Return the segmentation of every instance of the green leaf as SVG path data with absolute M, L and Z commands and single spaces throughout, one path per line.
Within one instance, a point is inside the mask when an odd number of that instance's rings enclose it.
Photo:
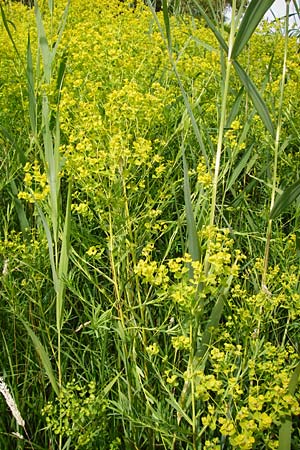
M 33 67 L 31 47 L 30 40 L 30 36 L 28 33 L 27 52 L 27 66 L 26 70 L 28 90 L 29 108 L 29 115 L 31 127 L 33 134 L 36 135 L 37 133 L 37 129 L 36 108 L 36 100 L 34 88 L 35 84 L 34 85 L 34 80 Z
M 58 287 L 56 307 L 57 327 L 59 329 L 61 329 L 63 320 L 63 311 L 65 288 L 65 280 L 67 276 L 68 272 L 69 259 L 70 249 L 70 240 L 71 218 L 71 208 L 72 196 L 71 198 L 72 189 L 71 182 L 69 182 L 68 191 L 65 219 L 63 232 L 62 239 L 61 251 L 59 263 L 58 276 Z
M 53 388 L 53 389 L 57 395 L 59 394 L 59 390 L 49 357 L 44 347 L 39 339 L 28 324 L 23 320 L 22 321 L 22 322 L 27 332 L 30 337 L 37 352 L 40 358 L 45 371 Z
M 240 110 L 240 107 L 243 96 L 244 91 L 244 87 L 241 87 L 235 99 L 232 107 L 226 122 L 225 128 L 230 128 L 231 124 L 234 120 L 235 118 L 238 114 Z
M 165 27 L 167 39 L 168 47 L 169 52 L 173 51 L 172 50 L 171 34 L 170 29 L 170 24 L 169 20 L 168 7 L 167 0 L 163 0 L 163 14 Z
M 1 4 L 0 3 L 0 7 L 2 19 L 4 26 L 7 32 L 9 37 L 16 52 L 20 59 L 20 55 L 18 50 L 16 46 L 10 30 L 9 25 L 10 24 L 15 28 L 14 24 L 10 21 L 7 20 L 6 17 L 5 13 Z
M 276 200 L 272 209 L 270 213 L 270 219 L 273 219 L 277 217 L 288 208 L 291 203 L 296 200 L 296 199 L 300 194 L 300 179 L 299 179 L 292 185 L 285 189 L 282 193 Z
M 279 433 L 279 445 L 278 450 L 291 450 L 292 440 L 291 441 L 292 429 L 292 420 L 289 418 L 283 422 L 280 428 Z M 299 362 L 293 373 L 289 383 L 288 390 L 289 394 L 294 395 L 298 384 L 300 373 L 300 364 Z
M 226 54 L 228 54 L 228 47 L 221 34 L 217 28 L 215 26 L 213 22 L 205 12 L 204 10 L 196 0 L 193 0 L 195 5 L 196 5 L 202 17 L 203 17 L 211 31 L 213 32 L 216 38 L 219 42 L 222 48 L 225 50 Z
M 39 43 L 39 47 L 41 51 L 43 60 L 44 75 L 46 83 L 50 83 L 51 75 L 52 57 L 52 53 L 49 47 L 47 38 L 40 10 L 38 6 L 37 0 L 35 0 L 34 5 L 36 21 L 38 34 Z
M 253 149 L 253 144 L 244 154 L 239 162 L 233 171 L 233 172 L 226 186 L 226 190 L 230 190 L 230 189 L 233 185 L 239 176 L 242 171 L 246 166 L 248 162 L 250 156 Z
M 242 51 L 245 46 L 248 42 L 253 33 L 269 8 L 271 7 L 275 0 L 252 0 L 247 8 L 244 16 L 238 30 L 234 43 L 231 55 L 231 59 L 236 59 Z
M 15 181 L 13 179 L 10 183 L 12 195 L 15 207 L 19 221 L 21 230 L 23 234 L 26 238 L 28 237 L 29 223 L 22 203 L 19 199 L 18 196 L 18 192 Z
M 183 158 L 184 180 L 184 193 L 186 216 L 187 221 L 188 243 L 188 250 L 191 256 L 194 261 L 200 261 L 200 250 L 198 237 L 194 215 L 193 210 L 191 199 L 191 194 L 189 180 L 188 172 L 188 168 L 184 152 L 183 150 Z
M 256 87 L 250 78 L 244 70 L 237 61 L 233 61 L 233 65 L 238 75 L 253 103 L 256 110 L 264 124 L 266 128 L 270 133 L 275 140 L 275 129 L 267 107 L 267 106 L 261 96 Z

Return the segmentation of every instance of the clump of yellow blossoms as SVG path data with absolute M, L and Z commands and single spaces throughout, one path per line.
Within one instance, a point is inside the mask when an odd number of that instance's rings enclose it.
M 33 164 L 27 163 L 25 164 L 24 169 L 25 176 L 24 177 L 24 184 L 28 192 L 24 191 L 19 192 L 18 197 L 20 199 L 24 199 L 30 203 L 34 203 L 46 199 L 49 193 L 49 185 L 47 180 L 47 176 L 45 172 L 41 172 L 40 164 L 36 159 Z

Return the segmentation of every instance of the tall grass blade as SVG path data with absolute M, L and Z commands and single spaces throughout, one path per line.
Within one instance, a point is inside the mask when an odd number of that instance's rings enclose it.
M 39 47 L 41 51 L 42 55 L 44 72 L 44 75 L 46 83 L 50 83 L 51 75 L 52 57 L 52 53 L 49 47 L 47 38 L 40 10 L 38 4 L 37 0 L 35 0 L 34 5 L 35 13 L 37 28 L 39 43 Z
M 168 48 L 169 52 L 172 52 L 172 44 L 171 37 L 170 24 L 169 17 L 167 0 L 163 0 L 163 14 L 165 27 L 167 40 Z
M 292 433 L 292 423 L 291 419 L 288 419 L 284 422 L 283 422 L 280 428 L 279 433 L 279 445 L 278 450 L 291 450 L 292 446 L 292 441 L 291 437 Z M 300 364 L 299 362 L 295 369 L 290 380 L 288 389 L 289 393 L 289 394 L 294 395 L 298 384 L 300 373 Z
M 42 210 L 38 204 L 36 202 L 36 206 L 44 228 L 47 240 L 48 246 L 49 257 L 52 273 L 52 278 L 54 286 L 55 291 L 58 292 L 58 278 L 55 259 L 54 252 L 54 245 L 50 229 L 48 223 L 44 214 Z
M 227 55 L 228 53 L 228 47 L 221 34 L 214 24 L 213 22 L 205 12 L 204 10 L 196 0 L 193 0 L 195 5 L 196 5 L 201 15 L 204 19 L 206 22 L 208 26 L 214 34 L 221 46 L 225 51 Z
M 266 128 L 270 133 L 275 140 L 275 129 L 267 107 L 267 106 L 261 96 L 256 87 L 250 78 L 244 70 L 237 61 L 233 61 L 233 65 L 238 75 L 253 103 Z
M 58 47 L 61 41 L 63 32 L 65 28 L 67 20 L 69 10 L 70 0 L 68 0 L 67 4 L 62 17 L 59 27 L 58 35 L 56 39 L 55 44 L 52 50 L 52 54 L 51 57 L 52 61 L 54 60 L 56 53 Z
M 44 347 L 37 336 L 36 335 L 28 324 L 23 320 L 22 321 L 22 322 L 26 330 L 32 341 L 36 351 L 38 354 L 40 358 L 45 371 L 53 388 L 53 389 L 58 396 L 59 392 L 59 391 L 55 376 L 53 370 L 49 357 Z
M 54 0 L 48 0 L 48 5 L 49 11 L 52 17 L 54 10 Z
M 198 237 L 194 215 L 193 210 L 191 199 L 190 182 L 189 184 L 188 168 L 184 150 L 183 151 L 183 159 L 184 181 L 184 193 L 186 216 L 187 223 L 188 243 L 188 251 L 194 261 L 200 260 L 200 249 Z
M 184 102 L 189 117 L 197 140 L 201 151 L 205 159 L 208 171 L 211 173 L 210 165 L 209 160 L 205 147 L 201 134 L 198 124 L 192 109 L 192 106 L 184 87 L 179 74 L 171 52 L 169 50 L 169 58 L 175 75 L 177 79 L 178 83 Z M 161 25 L 152 7 L 152 11 L 154 19 L 163 38 L 164 37 L 164 33 Z
M 67 276 L 68 270 L 70 247 L 70 240 L 71 218 L 71 197 L 72 189 L 71 182 L 69 182 L 68 191 L 65 219 L 62 240 L 62 245 L 60 255 L 59 267 L 58 272 L 58 280 L 59 286 L 58 290 L 56 306 L 57 310 L 57 325 L 60 330 L 62 326 L 64 297 L 65 291 L 65 280 Z
M 234 43 L 231 55 L 233 59 L 236 59 L 242 51 L 260 22 L 269 8 L 271 7 L 275 0 L 252 0 L 247 8 L 244 16 L 238 30 Z
M 50 128 L 50 114 L 48 98 L 46 95 L 43 95 L 42 106 L 43 132 L 43 136 L 45 156 L 50 193 L 51 217 L 51 221 L 53 229 L 53 233 L 54 241 L 57 242 L 58 232 L 58 219 L 59 221 L 58 213 L 58 197 L 60 189 L 59 174 L 59 154 L 55 151 L 53 141 L 52 134 Z
M 10 183 L 10 184 L 13 200 L 17 214 L 20 225 L 21 230 L 24 236 L 27 237 L 28 232 L 29 228 L 29 222 L 26 215 L 22 202 L 18 199 L 18 190 L 16 184 L 14 180 L 13 179 Z
M 34 135 L 34 137 L 37 133 L 37 125 L 36 104 L 36 100 L 34 88 L 35 84 L 34 79 L 33 65 L 30 38 L 30 36 L 28 33 L 27 50 L 27 69 L 26 71 L 28 88 L 29 108 L 29 115 L 31 128 Z
M 56 86 L 58 94 L 57 100 L 57 104 L 59 104 L 60 100 L 61 92 L 63 85 L 65 74 L 67 62 L 67 56 L 65 52 L 64 52 L 58 68 L 58 73 L 56 82 Z
M 15 28 L 14 24 L 10 21 L 7 20 L 6 17 L 4 10 L 1 4 L 0 5 L 1 15 L 4 26 L 12 44 L 19 58 L 20 58 L 20 55 L 13 38 L 10 30 L 9 25 L 10 24 Z
M 292 185 L 285 189 L 282 193 L 276 200 L 272 209 L 270 213 L 270 219 L 274 219 L 277 217 L 287 209 L 293 201 L 297 200 L 296 199 L 300 194 L 300 179 L 299 179 Z
M 248 162 L 250 156 L 253 149 L 253 145 L 251 145 L 251 146 L 245 153 L 233 171 L 231 175 L 227 185 L 226 186 L 226 190 L 230 190 L 230 189 L 238 178 L 241 173 L 246 166 Z
M 229 128 L 237 115 L 238 115 L 239 112 L 242 99 L 243 99 L 244 87 L 242 86 L 237 94 L 232 107 L 228 116 L 226 123 L 225 128 Z

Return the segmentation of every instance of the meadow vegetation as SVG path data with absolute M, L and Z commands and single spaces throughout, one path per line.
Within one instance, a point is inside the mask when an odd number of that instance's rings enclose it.
M 299 420 L 300 414 L 298 380 L 299 371 L 300 307 L 299 261 L 300 250 L 299 207 L 300 51 L 296 36 L 288 36 L 288 21 L 268 24 L 260 20 L 273 0 L 251 0 L 244 16 L 233 0 L 233 23 L 215 25 L 199 6 L 200 19 L 182 14 L 168 15 L 164 0 L 164 11 L 158 13 L 138 0 L 135 9 L 116 0 L 38 1 L 33 9 L 11 2 L 1 6 L 0 39 L 0 194 L 0 315 L 1 319 L 0 412 L 0 449 L 206 450 L 297 449 L 300 445 Z

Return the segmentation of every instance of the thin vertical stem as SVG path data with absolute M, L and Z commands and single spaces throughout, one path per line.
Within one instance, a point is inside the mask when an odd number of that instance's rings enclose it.
M 284 54 L 283 60 L 282 75 L 281 79 L 280 88 L 279 102 L 277 124 L 275 140 L 274 147 L 274 158 L 272 178 L 272 187 L 270 205 L 270 213 L 274 205 L 277 186 L 278 157 L 279 152 L 282 122 L 283 99 L 284 97 L 285 81 L 287 69 L 288 44 L 289 12 L 290 0 L 286 0 L 286 4 L 285 27 L 284 31 L 285 35 Z M 262 278 L 262 283 L 261 285 L 263 290 L 266 290 L 266 277 L 269 263 L 270 245 L 272 233 L 272 219 L 269 219 L 267 227 L 266 240 L 265 250 L 264 257 L 264 264 Z
M 210 225 L 214 225 L 215 221 L 215 217 L 217 196 L 218 184 L 219 176 L 224 135 L 224 130 L 226 121 L 227 99 L 229 89 L 230 79 L 230 75 L 232 64 L 231 55 L 234 42 L 234 38 L 236 29 L 236 21 L 235 17 L 236 13 L 236 0 L 233 0 L 232 5 L 232 16 L 230 32 L 228 50 L 228 54 L 226 62 L 226 70 L 223 90 L 222 95 L 222 100 L 220 121 L 218 133 L 218 138 L 216 155 L 215 162 L 215 167 L 212 185 L 212 197 L 211 206 L 210 221 Z

